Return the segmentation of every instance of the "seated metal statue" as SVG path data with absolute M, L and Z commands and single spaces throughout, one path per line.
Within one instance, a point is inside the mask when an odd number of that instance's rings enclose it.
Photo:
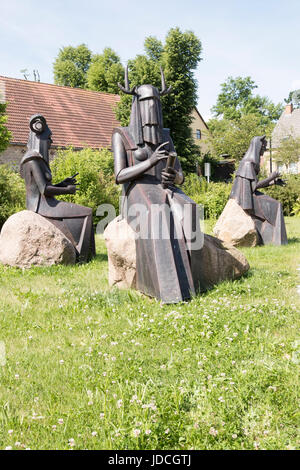
M 202 247 L 203 237 L 200 228 L 197 205 L 179 189 L 174 185 L 183 183 L 184 178 L 180 163 L 176 155 L 169 129 L 163 128 L 162 112 L 160 97 L 170 92 L 166 87 L 163 73 L 161 70 L 162 91 L 151 85 L 142 85 L 129 90 L 128 69 L 125 73 L 125 87 L 119 85 L 122 91 L 133 96 L 130 122 L 129 126 L 114 129 L 112 140 L 112 147 L 114 155 L 116 183 L 123 184 L 123 204 L 121 213 L 133 228 L 137 213 L 135 209 L 139 210 L 139 234 L 136 238 L 136 260 L 137 266 L 136 283 L 137 289 L 166 303 L 174 303 L 191 297 L 199 287 L 200 280 L 199 263 L 197 263 L 197 254 Z M 166 228 L 165 236 L 158 233 L 159 227 Z M 190 235 L 193 226 L 193 236 Z M 186 207 L 191 210 L 185 211 Z
M 75 194 L 76 190 L 76 175 L 66 179 L 57 184 L 52 184 L 52 176 L 49 164 L 49 149 L 52 143 L 51 136 L 51 131 L 48 126 L 45 119 L 42 115 L 36 114 L 30 118 L 30 132 L 27 146 L 28 150 L 25 154 L 21 161 L 20 168 L 21 176 L 24 178 L 26 187 L 26 205 L 27 209 L 37 213 L 46 218 L 63 232 L 65 236 L 69 239 L 75 248 L 78 262 L 85 262 L 91 257 L 95 255 L 95 244 L 92 220 L 92 209 L 82 206 L 57 200 L 54 196 L 69 194 Z
M 258 181 L 258 176 L 260 169 L 260 159 L 266 148 L 266 140 L 265 136 L 257 136 L 252 139 L 249 147 L 238 168 L 230 196 L 230 198 L 234 198 L 243 210 L 253 219 L 259 238 L 260 244 L 272 244 L 279 245 L 287 243 L 287 237 L 285 225 L 281 203 L 265 194 L 258 191 L 259 188 L 263 188 L 275 184 L 281 185 L 285 183 L 279 178 L 280 174 L 276 171 L 271 173 L 267 179 Z

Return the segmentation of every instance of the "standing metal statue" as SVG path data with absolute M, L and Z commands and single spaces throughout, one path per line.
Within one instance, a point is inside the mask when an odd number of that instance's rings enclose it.
M 267 187 L 273 184 L 283 185 L 283 181 L 279 178 L 280 174 L 276 171 L 271 173 L 268 178 L 258 181 L 258 176 L 260 169 L 260 159 L 266 148 L 267 142 L 265 136 L 257 136 L 252 139 L 249 147 L 238 168 L 230 197 L 236 200 L 242 209 L 252 217 L 262 245 L 272 243 L 276 245 L 287 244 L 287 237 L 285 225 L 281 203 L 265 194 L 258 191 L 261 188 Z
M 197 254 L 202 246 L 203 236 L 200 229 L 197 205 L 179 189 L 174 185 L 183 183 L 184 178 L 181 166 L 176 154 L 169 130 L 163 127 L 162 111 L 160 97 L 170 92 L 171 88 L 167 89 L 162 69 L 161 73 L 162 91 L 148 84 L 129 89 L 128 71 L 126 67 L 125 76 L 125 87 L 119 84 L 120 89 L 125 93 L 133 96 L 129 127 L 114 128 L 112 139 L 112 148 L 114 153 L 116 182 L 123 185 L 124 202 L 121 213 L 133 227 L 138 209 L 139 213 L 139 234 L 136 238 L 137 289 L 166 303 L 178 302 L 191 297 L 199 287 L 201 266 L 196 262 Z M 191 234 L 193 230 L 193 245 L 199 250 L 191 248 Z M 164 234 L 157 232 L 161 227 L 166 230 Z
M 61 230 L 64 234 L 72 243 L 76 250 L 78 261 L 83 262 L 95 255 L 95 244 L 93 227 L 92 222 L 92 209 L 82 206 L 57 200 L 54 196 L 70 194 L 75 194 L 76 190 L 76 175 L 66 179 L 57 184 L 52 184 L 52 176 L 49 164 L 49 151 L 52 141 L 51 137 L 52 133 L 48 126 L 45 118 L 39 114 L 35 114 L 30 119 L 30 131 L 27 145 L 28 149 L 21 161 L 20 168 L 21 176 L 24 178 L 26 187 L 26 205 L 27 209 L 37 213 L 46 218 Z

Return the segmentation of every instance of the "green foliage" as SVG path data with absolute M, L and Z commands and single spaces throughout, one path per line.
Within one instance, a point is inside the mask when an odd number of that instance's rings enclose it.
M 91 64 L 87 72 L 87 80 L 88 88 L 92 90 L 117 94 L 119 91 L 117 83 L 123 81 L 124 71 L 123 67 L 121 64 L 119 56 L 110 48 L 105 48 L 102 54 L 97 54 L 93 56 Z
M 266 125 L 279 119 L 282 112 L 282 104 L 275 105 L 266 97 L 262 97 L 258 95 L 253 96 L 252 92 L 257 86 L 250 76 L 244 78 L 240 77 L 235 78 L 229 77 L 221 86 L 221 92 L 218 96 L 217 102 L 215 106 L 213 106 L 212 111 L 216 117 L 221 117 L 225 119 L 232 120 L 240 119 L 243 115 L 250 114 L 256 114 L 260 116 L 261 124 Z
M 294 162 L 298 162 L 300 158 L 300 137 L 295 137 L 292 135 L 287 138 L 282 140 L 279 145 L 276 149 L 273 154 L 274 160 L 283 164 L 287 165 Z
M 266 133 L 266 128 L 261 123 L 259 116 L 256 114 L 246 114 L 235 120 L 224 119 L 220 120 L 216 119 L 211 119 L 208 124 L 210 132 L 207 136 L 207 142 L 209 146 L 211 155 L 216 158 L 220 158 L 221 154 L 228 154 L 229 156 L 237 161 L 241 160 L 248 148 L 251 140 L 254 136 L 263 135 Z M 269 127 L 267 134 L 270 134 L 271 128 Z
M 286 104 L 292 103 L 295 108 L 298 108 L 300 104 L 300 89 L 296 89 L 298 90 L 290 91 L 288 98 L 284 99 L 285 103 L 288 103 Z
M 300 196 L 299 196 L 296 201 L 293 207 L 292 214 L 298 216 L 300 216 Z
M 24 182 L 20 175 L 14 171 L 6 165 L 0 165 L 0 228 L 4 224 L 8 217 L 9 217 L 16 212 L 25 209 L 25 202 L 26 198 L 25 187 Z
M 12 136 L 5 125 L 7 121 L 7 117 L 5 113 L 6 111 L 6 103 L 2 102 L 1 91 L 0 92 L 0 152 L 4 151 L 8 146 L 10 140 Z
M 69 46 L 61 48 L 57 57 L 53 65 L 54 79 L 54 84 L 73 87 L 85 88 L 87 83 L 86 75 L 91 61 L 92 56 L 91 52 L 85 44 L 82 44 L 76 47 Z
M 161 60 L 164 49 L 162 42 L 160 41 L 155 37 L 150 36 L 145 39 L 144 43 L 144 47 L 147 57 L 155 62 L 159 61 Z
M 221 92 L 218 97 L 216 105 L 211 109 L 216 117 L 208 122 L 210 133 L 208 137 L 208 142 L 212 155 L 218 157 L 223 154 L 228 154 L 238 162 L 243 156 L 249 146 L 251 138 L 257 135 L 265 135 L 270 136 L 274 126 L 274 122 L 280 117 L 282 110 L 282 104 L 275 105 L 267 98 L 252 93 L 257 86 L 249 76 L 244 78 L 240 77 L 236 78 L 230 77 L 221 85 Z
M 300 175 L 284 175 L 284 179 L 286 180 L 286 185 L 284 186 L 273 185 L 268 188 L 264 188 L 263 191 L 264 192 L 273 198 L 281 202 L 283 208 L 283 212 L 285 216 L 289 216 L 294 214 L 294 208 L 297 202 L 297 200 L 300 196 Z
M 228 200 L 231 190 L 232 185 L 221 182 L 215 183 L 213 182 L 207 183 L 206 179 L 190 173 L 186 178 L 182 190 L 198 204 L 203 206 L 205 219 L 217 219 L 221 214 Z
M 167 86 L 172 86 L 172 92 L 167 96 L 162 98 L 164 126 L 170 128 L 172 138 L 177 152 L 180 157 L 183 168 L 187 172 L 195 170 L 195 165 L 200 156 L 198 147 L 194 143 L 190 125 L 192 121 L 191 113 L 197 102 L 197 84 L 193 74 L 199 62 L 202 48 L 201 42 L 191 31 L 181 32 L 179 28 L 173 28 L 168 32 L 164 45 L 154 37 L 148 37 L 145 41 L 145 47 L 146 55 L 138 55 L 135 59 L 128 62 L 130 86 L 149 83 L 161 89 L 160 64 L 163 68 L 165 75 Z M 128 125 L 131 101 L 130 97 L 122 95 L 121 100 L 117 108 L 117 117 L 123 125 Z
M 103 149 L 99 151 L 87 148 L 80 151 L 75 151 L 71 148 L 64 150 L 60 150 L 52 162 L 51 167 L 54 182 L 57 183 L 70 176 L 78 172 L 77 180 L 80 185 L 78 190 L 75 195 L 60 196 L 60 198 L 67 201 L 87 206 L 93 209 L 94 216 L 99 205 L 105 203 L 113 205 L 118 212 L 120 189 L 114 182 L 113 169 L 113 160 L 111 152 L 107 149 Z

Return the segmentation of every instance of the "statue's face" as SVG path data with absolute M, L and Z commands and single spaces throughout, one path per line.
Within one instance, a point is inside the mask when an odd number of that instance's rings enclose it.
M 160 106 L 160 101 L 153 97 L 151 98 L 145 99 L 140 101 L 140 108 L 142 125 L 143 127 L 147 125 L 155 126 L 159 126 L 160 124 L 160 117 L 161 113 Z
M 51 137 L 52 133 L 48 127 L 40 134 L 35 134 L 34 141 L 34 147 L 47 161 L 50 147 L 52 143 L 52 139 Z
M 267 142 L 266 139 L 263 139 L 262 142 L 262 144 L 260 152 L 260 156 L 262 156 L 266 150 L 267 146 Z

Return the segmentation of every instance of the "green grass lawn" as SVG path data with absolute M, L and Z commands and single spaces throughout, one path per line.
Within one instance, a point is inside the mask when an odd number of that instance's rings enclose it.
M 0 365 L 0 449 L 142 449 L 296 449 L 299 441 L 299 410 L 297 401 L 300 343 L 298 335 L 300 300 L 297 290 L 300 279 L 300 218 L 286 218 L 289 241 L 288 246 L 251 248 L 243 250 L 251 266 L 249 273 L 239 281 L 222 283 L 207 293 L 196 297 L 188 303 L 161 306 L 157 301 L 145 297 L 136 292 L 110 289 L 107 282 L 107 257 L 103 240 L 97 239 L 98 251 L 96 259 L 87 265 L 68 267 L 34 268 L 26 271 L 0 266 L 0 350 L 6 350 L 6 364 Z

